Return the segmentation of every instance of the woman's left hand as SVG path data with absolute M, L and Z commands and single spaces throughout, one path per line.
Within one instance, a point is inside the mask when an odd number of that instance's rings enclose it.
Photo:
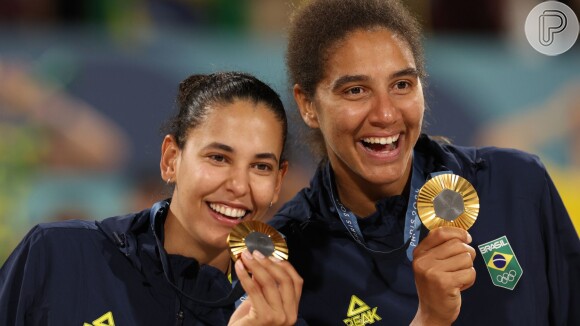
M 289 262 L 279 260 L 275 258 L 266 258 L 256 249 L 252 255 L 246 249 L 235 264 L 237 276 L 247 294 L 247 298 L 236 310 L 230 319 L 229 325 L 235 326 L 248 325 L 295 325 L 297 318 L 299 301 L 301 296 L 303 280 Z

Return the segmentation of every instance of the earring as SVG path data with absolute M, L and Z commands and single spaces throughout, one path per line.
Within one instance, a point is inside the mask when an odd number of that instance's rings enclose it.
M 270 201 L 269 208 L 271 208 L 273 204 L 272 201 L 271 203 Z
M 168 178 L 166 182 L 167 184 L 168 185 L 169 185 L 171 181 L 171 177 L 169 178 Z

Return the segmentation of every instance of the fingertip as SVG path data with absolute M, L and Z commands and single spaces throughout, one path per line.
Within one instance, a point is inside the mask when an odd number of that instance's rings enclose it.
M 254 258 L 256 258 L 260 260 L 264 259 L 266 257 L 258 250 L 254 250 L 252 254 L 253 254 Z
M 468 244 L 472 242 L 472 238 L 468 231 L 464 229 L 454 226 L 443 226 L 439 227 L 440 232 L 444 238 L 448 239 L 455 238 L 459 239 L 464 242 Z
M 245 271 L 245 267 L 241 260 L 237 260 L 235 263 L 235 268 L 240 271 Z
M 242 255 L 245 259 L 250 260 L 254 259 L 253 258 L 252 254 L 250 253 L 248 249 L 245 249 L 242 253 Z

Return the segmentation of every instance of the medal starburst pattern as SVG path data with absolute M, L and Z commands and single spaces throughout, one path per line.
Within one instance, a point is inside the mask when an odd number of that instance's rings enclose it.
M 231 257 L 235 262 L 246 248 L 252 252 L 257 249 L 266 256 L 273 256 L 284 261 L 288 259 L 288 248 L 285 240 L 282 234 L 272 227 L 265 223 L 258 221 L 245 221 L 235 226 L 230 233 L 227 240 Z
M 423 185 L 419 192 L 417 202 L 417 208 L 419 216 L 422 222 L 427 228 L 431 230 L 440 226 L 453 226 L 467 230 L 474 224 L 479 212 L 479 197 L 474 187 L 466 179 L 454 174 L 448 173 L 435 176 Z

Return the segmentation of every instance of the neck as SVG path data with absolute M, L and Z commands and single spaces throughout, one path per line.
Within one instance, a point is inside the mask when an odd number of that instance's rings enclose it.
M 194 259 L 201 265 L 209 265 L 218 269 L 226 273 L 229 268 L 230 257 L 228 251 L 220 248 L 210 249 L 202 249 L 201 245 L 197 243 L 186 233 L 170 210 L 165 221 L 164 228 L 164 242 L 163 246 L 167 253 L 171 254 L 175 254 Z
M 346 180 L 342 181 L 335 177 L 336 186 L 338 195 L 342 204 L 347 207 L 358 217 L 366 217 L 376 211 L 375 202 L 376 196 L 371 195 L 365 187 L 360 187 L 358 183 L 351 183 Z
M 342 204 L 347 207 L 357 216 L 363 218 L 368 216 L 376 211 L 376 202 L 384 198 L 403 194 L 409 188 L 412 165 L 406 169 L 401 178 L 389 183 L 379 184 L 371 182 L 356 174 L 347 168 L 343 171 L 338 170 L 333 166 L 337 191 L 339 197 Z

